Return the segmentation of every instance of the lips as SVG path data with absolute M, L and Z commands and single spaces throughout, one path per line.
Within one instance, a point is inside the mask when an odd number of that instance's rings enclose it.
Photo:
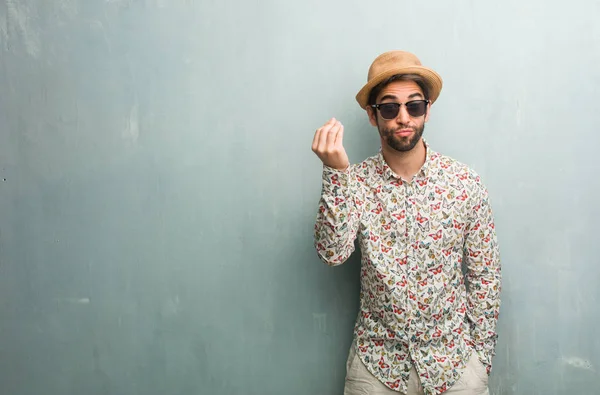
M 394 134 L 398 136 L 405 137 L 409 136 L 413 133 L 413 129 L 408 128 L 404 128 L 404 129 L 397 130 Z

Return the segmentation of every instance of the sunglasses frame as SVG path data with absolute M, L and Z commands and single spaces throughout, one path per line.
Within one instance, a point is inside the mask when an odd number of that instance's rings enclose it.
M 417 100 L 412 100 L 405 103 L 398 103 L 392 102 L 376 104 L 370 105 L 370 107 L 377 109 L 380 113 L 381 114 L 380 106 L 392 104 L 398 106 L 398 108 L 396 114 L 391 118 L 385 118 L 382 114 L 382 118 L 388 120 L 395 119 L 398 115 L 400 111 L 401 106 L 404 105 L 406 106 L 411 103 L 420 102 L 425 103 L 425 109 L 423 113 L 419 115 L 412 115 L 408 109 L 408 107 L 407 106 L 407 111 L 410 116 L 416 118 L 423 116 L 427 113 L 427 106 L 429 105 L 430 101 L 431 100 L 419 99 Z

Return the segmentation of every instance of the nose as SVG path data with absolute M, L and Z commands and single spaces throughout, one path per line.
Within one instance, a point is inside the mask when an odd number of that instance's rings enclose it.
M 405 125 L 407 125 L 410 121 L 410 115 L 409 115 L 405 105 L 401 105 L 399 109 L 399 111 L 398 115 L 396 119 L 398 123 Z

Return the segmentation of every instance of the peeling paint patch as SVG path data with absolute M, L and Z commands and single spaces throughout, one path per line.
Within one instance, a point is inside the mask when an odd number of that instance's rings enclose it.
M 590 361 L 579 357 L 563 357 L 561 362 L 565 365 L 578 369 L 586 370 L 594 372 L 595 371 L 594 367 Z

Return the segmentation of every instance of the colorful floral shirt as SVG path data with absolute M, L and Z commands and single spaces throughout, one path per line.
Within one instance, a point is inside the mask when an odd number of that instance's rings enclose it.
M 354 345 L 359 356 L 370 372 L 389 388 L 406 393 L 410 370 L 414 366 L 419 375 L 426 394 L 440 394 L 450 388 L 460 377 L 473 351 L 490 372 L 497 337 L 496 326 L 500 308 L 501 269 L 493 216 L 486 188 L 473 170 L 453 159 L 430 150 L 426 143 L 428 157 L 419 172 L 409 181 L 403 180 L 392 171 L 383 158 L 382 152 L 341 172 L 324 165 L 322 191 L 315 229 L 315 246 L 320 258 L 330 266 L 344 263 L 354 250 L 354 241 L 358 236 L 361 255 L 361 280 L 360 309 L 354 329 Z

